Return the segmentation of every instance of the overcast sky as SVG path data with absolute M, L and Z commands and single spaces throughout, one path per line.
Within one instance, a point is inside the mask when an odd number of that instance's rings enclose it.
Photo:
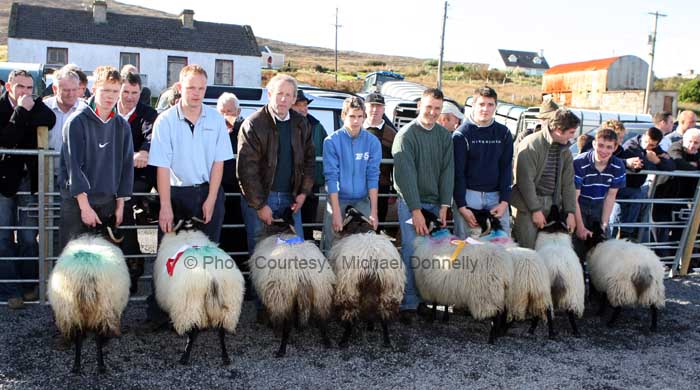
M 445 44 L 445 58 L 450 61 L 487 63 L 502 67 L 496 49 L 543 51 L 550 66 L 622 55 L 636 55 L 648 61 L 647 35 L 652 31 L 654 18 L 648 12 L 659 11 L 669 16 L 659 19 L 654 71 L 658 77 L 667 77 L 693 69 L 700 72 L 700 0 L 655 1 L 651 0 L 582 0 L 572 1 L 512 0 L 478 1 L 454 0 L 449 2 Z M 355 0 L 345 1 L 313 0 L 305 1 L 253 0 L 225 1 L 201 0 L 118 0 L 177 14 L 186 8 L 195 10 L 195 20 L 250 25 L 257 36 L 298 44 L 333 48 L 334 42 L 335 7 L 339 7 L 339 49 L 425 58 L 438 58 L 444 0 Z

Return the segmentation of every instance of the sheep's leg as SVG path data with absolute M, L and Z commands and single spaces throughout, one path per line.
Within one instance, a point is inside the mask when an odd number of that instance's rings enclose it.
M 283 323 L 282 338 L 280 347 L 275 356 L 279 358 L 285 356 L 289 335 L 291 330 L 292 322 L 293 321 L 286 317 Z
M 497 316 L 492 317 L 490 322 L 491 326 L 488 341 L 489 344 L 494 344 L 496 336 L 497 336 L 497 331 L 499 320 L 499 314 L 495 315 Z
M 374 330 L 374 321 L 370 320 L 368 321 L 367 322 L 367 326 L 366 328 L 368 332 L 373 332 Z
M 576 337 L 580 337 L 580 333 L 576 324 L 575 316 L 574 312 L 570 310 L 571 311 L 567 311 L 567 315 L 571 326 L 573 335 Z
M 389 336 L 388 323 L 386 319 L 382 318 L 381 321 L 382 330 L 383 336 L 383 343 L 384 347 L 391 347 L 390 337 Z
M 97 361 L 98 367 L 98 372 L 102 373 L 106 372 L 103 355 L 103 347 L 105 343 L 105 339 L 103 335 L 97 332 L 95 336 L 96 346 Z
M 188 338 L 185 350 L 182 356 L 181 355 L 180 363 L 184 365 L 188 365 L 191 353 L 195 340 L 198 335 L 199 331 L 196 327 L 187 333 Z
M 614 307 L 614 310 L 612 315 L 610 319 L 607 323 L 607 326 L 611 328 L 618 318 L 620 313 L 621 313 L 621 307 Z
M 339 343 L 339 347 L 344 348 L 348 346 L 349 341 L 352 331 L 353 325 L 352 321 L 349 320 L 344 322 L 344 327 L 345 329 L 341 339 Z
M 607 294 L 605 293 L 599 292 L 598 295 L 599 305 L 599 309 L 597 313 L 598 316 L 603 316 L 608 306 Z
M 330 339 L 328 335 L 328 326 L 326 321 L 324 320 L 319 320 L 318 324 L 321 335 L 322 343 L 325 348 L 329 348 L 331 347 L 331 343 Z
M 553 310 L 551 307 L 547 309 L 546 314 L 549 336 L 550 339 L 554 339 L 556 335 L 556 333 L 554 329 L 553 318 Z
M 498 331 L 497 335 L 498 337 L 505 336 L 506 333 L 509 326 L 507 323 L 507 313 L 505 310 L 497 316 L 499 321 L 498 326 Z
M 72 374 L 79 374 L 81 370 L 81 351 L 82 347 L 83 335 L 81 331 L 77 331 L 75 334 L 74 339 L 75 348 L 74 363 L 72 370 Z
M 531 321 L 531 325 L 529 329 L 528 330 L 528 334 L 533 335 L 538 325 L 540 319 L 538 318 L 540 317 L 533 317 Z
M 219 327 L 218 331 L 219 335 L 219 339 L 221 352 L 222 360 L 223 365 L 227 366 L 231 364 L 231 360 L 227 351 L 225 340 L 225 330 L 223 327 Z
M 442 322 L 444 323 L 448 323 L 449 321 L 449 307 L 448 305 L 444 305 L 444 310 L 445 310 L 442 318 Z
M 657 330 L 658 310 L 655 304 L 650 306 L 651 316 L 651 321 L 652 321 L 650 329 L 651 332 L 656 332 Z

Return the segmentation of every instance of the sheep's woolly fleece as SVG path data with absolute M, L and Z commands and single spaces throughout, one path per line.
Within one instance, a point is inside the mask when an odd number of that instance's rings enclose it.
M 571 236 L 564 233 L 546 233 L 540 232 L 536 240 L 535 248 L 549 271 L 549 277 L 552 288 L 552 298 L 555 310 L 568 311 L 573 311 L 576 316 L 580 318 L 584 311 L 585 285 L 582 267 L 572 245 Z

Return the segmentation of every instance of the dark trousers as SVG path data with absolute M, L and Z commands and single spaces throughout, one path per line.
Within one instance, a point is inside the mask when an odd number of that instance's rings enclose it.
M 183 208 L 199 218 L 203 218 L 202 205 L 208 195 L 209 188 L 208 183 L 194 187 L 171 187 L 171 202 L 174 208 Z M 211 220 L 202 228 L 202 232 L 213 242 L 219 243 L 221 231 L 221 227 L 224 219 L 224 190 L 220 186 Z M 152 293 L 147 298 L 147 319 L 152 322 L 165 324 L 169 319 L 168 315 L 158 305 L 155 298 L 155 285 L 152 278 Z M 159 229 L 158 236 L 158 243 L 162 239 L 163 233 Z M 178 223 L 176 214 L 174 224 Z
M 69 241 L 81 235 L 89 232 L 90 228 L 83 224 L 81 217 L 81 212 L 77 200 L 73 197 L 68 198 L 64 196 L 61 200 L 60 220 L 59 229 L 59 253 L 63 250 Z M 116 206 L 116 198 L 111 197 L 94 197 L 89 199 L 90 205 L 99 216 L 108 216 L 114 214 Z
M 319 202 L 319 198 L 316 194 L 320 191 L 318 186 L 314 186 L 312 190 L 312 194 L 307 197 L 302 207 L 301 212 L 302 223 L 317 223 L 318 221 L 317 217 L 319 213 L 317 213 Z M 304 237 L 311 239 L 313 239 L 313 227 L 304 227 Z
M 124 229 L 121 233 L 124 239 L 121 246 L 125 255 L 142 255 L 136 229 Z M 136 224 L 135 209 L 142 209 L 141 205 L 147 198 L 143 196 L 133 196 L 130 200 L 125 203 L 123 221 L 123 225 L 127 226 Z M 132 291 L 136 292 L 136 286 L 134 285 L 144 273 L 144 258 L 127 258 L 127 264 L 132 282 Z M 135 178 L 134 183 L 133 192 L 150 192 L 152 185 L 142 178 Z
M 247 237 L 245 227 L 241 228 L 222 228 L 221 235 L 221 248 L 228 252 L 248 252 Z M 241 207 L 241 197 L 237 195 L 225 196 L 225 210 L 223 224 L 244 224 L 243 214 Z M 246 260 L 248 259 L 248 255 L 237 255 L 232 256 L 240 268 L 245 265 Z M 228 193 L 236 192 L 240 194 L 240 189 L 235 185 L 224 185 L 224 191 Z

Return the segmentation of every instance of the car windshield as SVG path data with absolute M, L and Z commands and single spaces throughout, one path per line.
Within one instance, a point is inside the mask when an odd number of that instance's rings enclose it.
M 647 129 L 655 125 L 652 123 L 641 122 L 639 123 L 624 123 L 626 131 L 624 138 L 621 144 L 624 144 L 626 141 L 646 132 Z M 575 157 L 579 152 L 579 148 L 575 138 L 570 147 L 571 152 Z M 591 130 L 584 134 L 592 139 L 600 128 L 599 126 L 598 128 Z

